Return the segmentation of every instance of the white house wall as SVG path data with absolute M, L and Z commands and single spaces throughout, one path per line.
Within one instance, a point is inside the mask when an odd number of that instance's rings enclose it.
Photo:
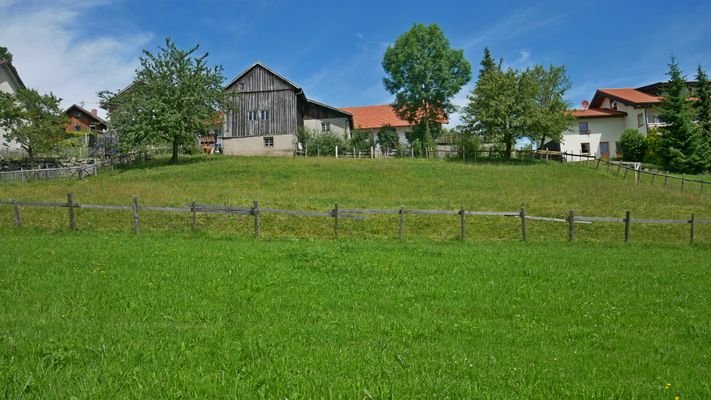
M 9 156 L 22 150 L 20 144 L 7 138 L 7 133 L 4 129 L 0 128 L 0 156 Z M 0 91 L 15 95 L 17 88 L 17 84 L 14 78 L 8 73 L 6 68 L 0 67 Z
M 615 158 L 618 152 L 617 145 L 625 128 L 626 123 L 625 118 L 618 117 L 614 118 L 591 118 L 587 119 L 583 118 L 577 120 L 576 124 L 563 133 L 561 145 L 561 151 L 571 154 L 581 154 L 581 147 L 582 143 L 590 143 L 590 155 L 596 156 L 600 156 L 600 142 L 607 142 L 609 143 L 610 158 Z M 587 122 L 590 133 L 586 134 L 579 133 L 578 126 L 578 122 Z M 578 161 L 571 158 L 570 161 Z
M 350 139 L 350 126 L 347 118 L 330 118 L 326 119 L 304 119 L 304 128 L 311 132 L 316 132 L 317 134 L 322 132 L 322 122 L 326 122 L 330 123 L 330 132 L 331 132 L 345 139 Z
M 283 135 L 263 136 L 241 137 L 232 138 L 224 137 L 222 141 L 224 154 L 229 155 L 267 156 L 293 156 L 295 148 L 296 138 L 294 134 L 287 134 Z M 272 138 L 273 142 L 273 146 L 269 147 L 265 146 L 265 138 Z

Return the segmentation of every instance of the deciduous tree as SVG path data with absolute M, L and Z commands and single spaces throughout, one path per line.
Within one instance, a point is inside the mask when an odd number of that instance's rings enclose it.
M 70 122 L 60 107 L 60 99 L 51 94 L 42 95 L 33 89 L 19 88 L 15 94 L 0 92 L 0 126 L 6 130 L 9 138 L 17 141 L 27 153 L 32 164 L 35 155 L 52 151 L 66 135 L 66 125 Z
M 129 146 L 164 143 L 171 145 L 172 149 L 171 163 L 177 163 L 180 147 L 193 147 L 196 142 L 196 135 L 205 132 L 215 121 L 218 110 L 226 110 L 228 103 L 222 88 L 223 77 L 221 66 L 209 67 L 207 63 L 208 54 L 196 56 L 198 45 L 186 51 L 178 48 L 170 39 L 166 39 L 164 47 L 160 47 L 156 54 L 144 50 L 133 84 L 123 92 L 103 92 L 99 95 L 108 106 L 111 125 L 119 134 L 122 143 Z
M 441 29 L 435 24 L 429 25 L 415 24 L 410 30 L 399 37 L 394 44 L 386 50 L 382 64 L 387 76 L 383 79 L 386 90 L 395 96 L 394 108 L 399 117 L 411 123 L 423 126 L 423 147 L 432 146 L 432 127 L 456 109 L 451 99 L 471 78 L 471 67 L 463 54 L 463 50 L 453 49 Z

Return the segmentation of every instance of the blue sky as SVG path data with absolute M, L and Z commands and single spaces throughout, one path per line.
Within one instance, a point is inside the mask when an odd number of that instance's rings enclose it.
M 488 46 L 496 57 L 503 57 L 506 65 L 521 68 L 534 64 L 566 65 L 573 85 L 567 97 L 573 107 L 591 97 L 597 87 L 633 87 L 664 80 L 670 56 L 675 55 L 690 78 L 699 64 L 711 70 L 711 1 L 553 1 L 549 2 L 491 1 L 363 1 L 353 2 L 241 0 L 172 1 L 166 0 L 0 0 L 0 45 L 9 47 L 15 56 L 15 64 L 26 85 L 61 96 L 65 106 L 83 101 L 88 109 L 96 106 L 96 91 L 103 89 L 119 89 L 130 82 L 142 49 L 155 50 L 168 35 L 184 48 L 199 43 L 203 51 L 209 52 L 210 63 L 222 65 L 228 80 L 258 59 L 303 87 L 308 97 L 339 107 L 388 103 L 392 98 L 382 87 L 382 55 L 387 46 L 416 22 L 439 24 L 454 47 L 463 49 L 474 70 L 474 78 L 455 99 L 456 104 L 464 104 L 473 84 L 484 46 Z

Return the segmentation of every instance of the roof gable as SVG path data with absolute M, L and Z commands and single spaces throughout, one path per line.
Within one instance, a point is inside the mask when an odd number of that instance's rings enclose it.
M 590 108 L 596 108 L 601 106 L 605 97 L 630 105 L 652 105 L 661 103 L 661 97 L 652 95 L 633 88 L 604 88 L 597 90 L 590 104 Z
M 16 69 L 12 64 L 11 60 L 0 60 L 0 68 L 5 69 L 10 77 L 15 80 L 15 86 L 19 88 L 24 88 L 26 87 L 24 83 L 21 79 Z
M 256 69 L 261 69 L 267 73 L 275 77 L 280 81 L 297 91 L 302 91 L 301 87 L 300 87 L 280 74 L 271 69 L 260 62 L 257 62 L 239 74 L 228 83 L 224 88 L 225 91 L 231 88 L 238 82 L 249 75 Z
M 79 111 L 87 116 L 91 119 L 98 123 L 106 125 L 106 121 L 97 115 L 92 114 L 91 112 L 76 104 L 73 104 L 73 105 L 66 109 L 64 113 L 68 115 L 70 114 L 72 110 L 74 110 Z

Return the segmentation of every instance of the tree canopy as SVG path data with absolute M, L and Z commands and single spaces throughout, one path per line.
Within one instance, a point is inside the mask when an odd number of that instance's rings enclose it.
M 482 60 L 477 82 L 468 98 L 469 102 L 462 113 L 466 130 L 489 141 L 502 145 L 505 149 L 504 156 L 506 160 L 510 159 L 513 147 L 518 139 L 525 138 L 544 144 L 545 139 L 560 140 L 563 131 L 573 122 L 574 118 L 567 111 L 568 105 L 563 97 L 571 85 L 563 66 L 551 66 L 547 68 L 535 66 L 522 71 L 511 68 L 503 69 L 503 59 L 496 63 L 486 47 Z
M 70 122 L 60 107 L 60 99 L 51 94 L 40 94 L 36 90 L 27 88 L 19 88 L 15 94 L 0 92 L 0 126 L 6 130 L 9 138 L 17 141 L 27 153 L 32 162 L 36 154 L 52 151 L 59 142 L 66 137 L 66 125 Z
M 13 56 L 11 52 L 6 47 L 0 46 L 0 61 L 4 60 L 11 61 L 13 60 Z
M 207 62 L 208 53 L 197 57 L 198 44 L 189 50 L 181 50 L 168 38 L 156 54 L 144 50 L 134 81 L 128 89 L 118 93 L 105 91 L 98 94 L 109 107 L 109 116 L 112 128 L 116 130 L 123 145 L 131 147 L 140 145 L 166 143 L 172 145 L 172 154 L 171 163 L 177 163 L 180 147 L 193 147 L 196 143 L 196 135 L 203 133 L 211 126 L 219 123 L 219 111 L 227 108 L 227 99 L 222 89 L 223 76 L 221 66 L 208 67 Z
M 415 24 L 411 29 L 403 34 L 386 50 L 382 63 L 386 76 L 383 80 L 386 90 L 395 96 L 394 108 L 399 117 L 411 123 L 423 126 L 423 146 L 430 146 L 432 141 L 431 126 L 436 124 L 456 109 L 451 99 L 471 78 L 471 67 L 463 54 L 463 50 L 453 49 L 441 29 L 435 24 L 427 25 Z
M 696 81 L 697 79 L 697 90 L 695 96 L 697 99 L 694 103 L 695 118 L 698 123 L 698 148 L 703 166 L 703 169 L 707 170 L 711 169 L 711 85 L 707 73 L 699 66 L 697 70 Z

